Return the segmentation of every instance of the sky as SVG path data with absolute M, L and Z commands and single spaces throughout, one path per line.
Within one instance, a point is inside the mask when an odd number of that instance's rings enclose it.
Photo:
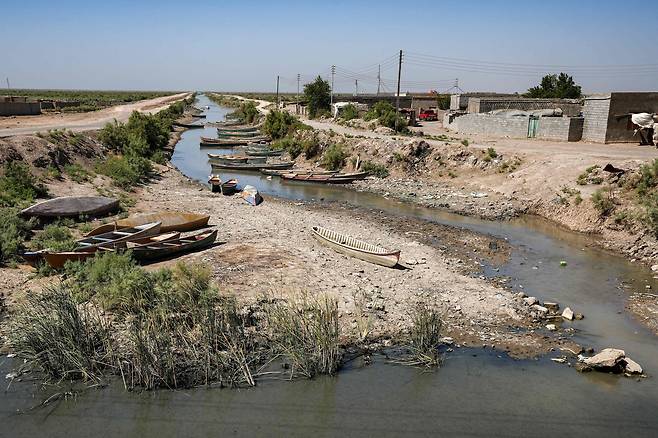
M 464 91 L 522 92 L 538 83 L 543 73 L 570 72 L 585 92 L 632 91 L 658 91 L 658 47 L 654 29 L 658 21 L 658 8 L 645 0 L 511 1 L 387 1 L 224 1 L 216 0 L 176 1 L 2 0 L 0 7 L 0 77 L 4 86 L 8 77 L 12 88 L 163 90 L 275 91 L 278 74 L 281 92 L 296 92 L 299 73 L 302 85 L 320 74 L 331 82 L 331 66 L 335 64 L 334 88 L 338 92 L 375 92 L 378 88 L 377 70 L 381 64 L 382 91 L 393 91 L 396 84 L 399 50 L 403 51 L 401 91 L 445 91 L 456 84 Z

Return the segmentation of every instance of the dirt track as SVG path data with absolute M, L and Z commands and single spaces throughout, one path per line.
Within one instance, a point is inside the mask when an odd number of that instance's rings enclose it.
M 137 111 L 145 113 L 155 113 L 165 108 L 173 102 L 186 98 L 191 93 L 181 93 L 179 94 L 140 101 L 111 107 L 96 111 L 81 113 L 71 113 L 47 114 L 36 116 L 0 117 L 0 137 L 18 135 L 33 134 L 40 131 L 45 131 L 53 129 L 67 129 L 77 132 L 101 129 L 106 124 L 116 119 L 122 122 L 127 120 L 133 111 Z

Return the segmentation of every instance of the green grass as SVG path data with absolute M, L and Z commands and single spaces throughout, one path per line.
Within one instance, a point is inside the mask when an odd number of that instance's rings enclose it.
M 33 201 L 34 199 L 48 196 L 47 188 L 42 184 L 38 180 L 31 172 L 26 164 L 19 162 L 7 162 L 4 167 L 4 173 L 0 178 L 0 207 L 23 206 Z
M 63 165 L 63 170 L 66 175 L 73 181 L 78 183 L 82 183 L 90 180 L 92 176 L 90 172 L 79 164 L 75 163 L 71 164 Z
M 348 156 L 344 149 L 342 145 L 338 144 L 333 144 L 326 149 L 322 157 L 321 164 L 324 167 L 329 170 L 339 170 L 345 165 L 345 160 Z
M 608 187 L 604 187 L 595 191 L 592 195 L 591 199 L 595 207 L 599 212 L 603 216 L 607 216 L 611 214 L 614 210 L 616 206 L 616 201 L 612 189 Z
M 19 215 L 19 210 L 16 208 L 6 208 L 0 208 L 0 266 L 15 263 L 18 259 L 18 253 L 24 249 L 24 243 L 30 234 L 32 226 L 32 222 L 22 219 Z
M 35 250 L 50 249 L 54 251 L 72 251 L 76 246 L 76 240 L 67 226 L 54 223 L 45 226 L 43 230 L 37 233 L 34 238 L 30 242 L 31 249 Z
M 113 155 L 106 158 L 105 161 L 97 163 L 96 168 L 96 172 L 110 177 L 113 181 L 115 185 L 125 190 L 131 190 L 136 186 L 148 181 L 152 172 L 152 167 L 151 163 L 148 159 L 134 155 L 121 156 Z
M 389 175 L 389 171 L 387 166 L 369 161 L 364 161 L 361 165 L 361 170 L 367 172 L 371 175 L 375 176 L 379 178 L 385 178 Z
M 66 112 L 80 112 L 96 110 L 104 107 L 170 95 L 176 93 L 165 91 L 109 91 L 87 90 L 46 90 L 24 89 L 12 89 L 7 91 L 8 94 L 28 97 L 32 99 L 54 100 L 68 102 L 76 102 L 78 105 L 62 108 Z

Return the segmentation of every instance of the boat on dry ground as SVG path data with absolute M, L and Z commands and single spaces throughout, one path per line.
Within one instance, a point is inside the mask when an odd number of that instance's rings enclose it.
M 289 180 L 330 184 L 348 184 L 358 180 L 364 179 L 368 174 L 367 172 L 359 172 L 357 173 L 346 173 L 324 174 L 320 174 L 308 173 L 304 174 L 290 173 L 281 173 L 280 177 L 285 180 Z
M 96 253 L 120 251 L 127 248 L 126 242 L 121 242 L 112 247 L 108 247 L 102 246 L 97 248 L 96 251 L 78 251 L 56 252 L 45 252 L 42 257 L 48 265 L 54 269 L 61 269 L 69 261 L 83 261 L 95 257 Z M 151 244 L 168 241 L 180 238 L 180 232 L 172 232 L 150 237 L 138 239 L 130 242 L 142 245 L 147 244 Z
M 209 247 L 215 242 L 217 235 L 217 230 L 209 230 L 198 234 L 186 237 L 170 240 L 163 242 L 150 243 L 141 245 L 128 245 L 134 259 L 140 262 L 147 262 L 167 258 L 181 253 L 193 251 Z
M 87 236 L 92 236 L 108 232 L 137 226 L 153 222 L 161 222 L 160 232 L 164 233 L 172 231 L 193 231 L 207 226 L 210 216 L 201 214 L 181 211 L 163 211 L 159 212 L 147 213 L 136 215 L 99 226 L 88 233 Z
M 84 196 L 72 197 L 59 197 L 43 201 L 33 205 L 21 211 L 24 216 L 49 218 L 64 217 L 75 217 L 84 215 L 89 216 L 97 216 L 110 213 L 119 209 L 119 199 L 97 196 Z
M 247 184 L 241 192 L 241 196 L 245 201 L 253 206 L 256 206 L 263 202 L 263 198 L 255 187 Z
M 393 267 L 398 264 L 400 256 L 400 250 L 393 251 L 385 249 L 376 245 L 361 241 L 349 236 L 318 226 L 312 227 L 312 235 L 321 243 L 341 253 L 369 262 L 388 267 Z
M 225 195 L 232 195 L 235 191 L 238 183 L 238 179 L 230 179 L 224 182 L 222 182 L 219 175 L 211 175 L 208 181 L 211 186 L 211 190 L 216 193 L 220 192 Z
M 161 222 L 157 221 L 135 226 L 107 232 L 87 237 L 77 241 L 77 245 L 76 252 L 85 251 L 94 251 L 100 247 L 115 247 L 120 243 L 154 236 L 160 234 L 161 228 Z
M 319 171 L 304 169 L 292 169 L 282 170 L 262 169 L 261 172 L 263 174 L 273 176 L 280 176 L 283 174 L 287 174 L 294 173 L 300 175 L 310 174 L 321 175 L 329 175 L 338 173 L 338 171 Z

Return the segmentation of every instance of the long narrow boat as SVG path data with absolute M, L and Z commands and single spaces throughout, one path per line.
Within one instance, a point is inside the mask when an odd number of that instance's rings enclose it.
M 98 227 L 89 232 L 86 236 L 92 236 L 116 230 L 133 227 L 146 224 L 152 222 L 161 222 L 160 232 L 164 233 L 172 231 L 179 231 L 183 232 L 196 230 L 207 226 L 210 216 L 201 214 L 181 211 L 164 211 L 160 212 L 145 213 L 118 220 Z
M 78 246 L 75 250 L 76 252 L 85 251 L 93 251 L 101 247 L 112 247 L 123 242 L 154 236 L 159 234 L 161 229 L 161 222 L 152 222 L 142 225 L 104 233 L 88 237 L 77 241 Z
M 276 176 L 280 176 L 283 174 L 289 174 L 293 173 L 299 175 L 313 174 L 316 175 L 329 175 L 338 173 L 338 171 L 319 171 L 304 169 L 294 169 L 282 170 L 262 169 L 261 173 L 265 175 Z
M 211 162 L 212 168 L 224 169 L 243 170 L 250 170 L 259 171 L 263 169 L 286 169 L 291 168 L 294 164 L 293 160 L 288 162 L 280 162 L 257 164 L 227 164 L 217 163 Z
M 249 132 L 239 132 L 235 131 L 231 132 L 221 131 L 218 127 L 217 131 L 217 135 L 222 138 L 249 138 L 261 136 L 263 135 L 259 132 L 257 131 Z
M 320 243 L 346 255 L 387 267 L 393 267 L 398 264 L 400 256 L 400 250 L 393 251 L 368 243 L 361 241 L 349 236 L 324 228 L 315 225 L 312 229 L 312 234 Z
M 217 131 L 221 133 L 244 133 L 259 132 L 259 127 L 253 126 L 254 127 L 249 126 L 239 127 L 241 126 L 238 126 L 234 127 L 217 127 Z
M 284 152 L 280 150 L 260 149 L 248 149 L 246 150 L 245 151 L 246 155 L 251 156 L 263 156 L 267 157 L 274 156 L 281 156 Z
M 129 245 L 133 258 L 138 261 L 143 262 L 147 262 L 165 258 L 182 253 L 202 249 L 210 246 L 215 242 L 217 235 L 217 230 L 206 231 L 192 236 L 156 243 L 133 246 Z
M 205 114 L 192 114 L 191 117 L 196 118 L 205 118 L 208 116 Z
M 73 217 L 82 215 L 91 216 L 96 216 L 106 214 L 115 211 L 119 208 L 119 200 L 112 198 L 96 196 L 72 197 L 59 197 L 40 202 L 29 207 L 21 211 L 21 214 L 25 216 L 50 218 L 59 217 Z
M 220 147 L 225 146 L 236 146 L 245 145 L 249 144 L 252 139 L 215 139 L 201 136 L 200 141 L 200 146 Z
M 280 177 L 285 180 L 301 181 L 310 182 L 330 184 L 346 184 L 354 182 L 354 181 L 363 179 L 367 176 L 367 172 L 358 172 L 360 173 L 342 174 L 338 173 L 329 175 L 323 174 L 305 173 L 307 174 L 285 173 L 280 174 Z
M 204 128 L 204 124 L 193 123 L 177 122 L 173 122 L 174 127 L 175 126 L 182 127 L 190 129 L 199 128 Z
M 69 261 L 83 261 L 94 257 L 99 252 L 111 252 L 126 249 L 126 242 L 122 242 L 114 247 L 98 247 L 96 251 L 86 251 L 50 252 L 46 252 L 43 254 L 43 258 L 48 265 L 54 269 L 61 269 Z M 173 232 L 135 240 L 131 243 L 140 244 L 151 244 L 168 241 L 180 238 L 180 232 Z
M 210 163 L 225 164 L 265 164 L 268 157 L 254 157 L 244 156 L 230 155 L 212 154 L 208 154 Z

